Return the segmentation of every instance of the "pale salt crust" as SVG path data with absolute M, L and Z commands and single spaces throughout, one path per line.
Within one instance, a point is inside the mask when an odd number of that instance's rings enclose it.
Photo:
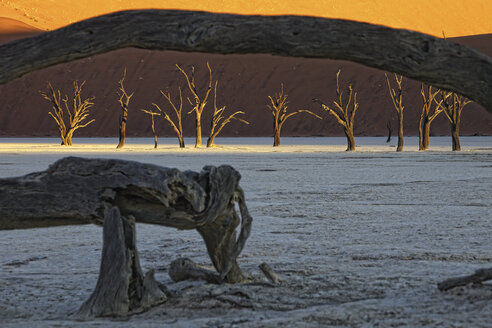
M 0 231 L 0 327 L 311 327 L 344 326 L 348 327 L 401 326 L 490 327 L 492 320 L 492 284 L 462 287 L 446 292 L 439 292 L 435 283 L 450 277 L 470 274 L 479 268 L 492 266 L 492 137 L 461 137 L 463 152 L 450 152 L 450 137 L 431 137 L 430 151 L 418 153 L 416 137 L 407 137 L 403 154 L 394 152 L 396 139 L 387 144 L 384 138 L 356 138 L 357 152 L 345 153 L 345 138 L 282 138 L 282 147 L 272 148 L 272 138 L 218 138 L 216 143 L 224 146 L 211 149 L 193 149 L 193 139 L 186 139 L 189 148 L 179 150 L 176 139 L 159 139 L 159 149 L 154 151 L 152 139 L 129 139 L 124 149 L 116 150 L 117 139 L 74 139 L 74 147 L 61 147 L 56 139 L 0 139 L 0 177 L 17 176 L 45 169 L 56 160 L 65 156 L 120 158 L 197 171 L 206 165 L 232 164 L 242 175 L 241 185 L 254 220 L 252 234 L 238 262 L 259 281 L 263 279 L 257 265 L 266 261 L 285 281 L 276 288 L 254 285 L 212 285 L 196 282 L 172 283 L 167 274 L 168 264 L 177 257 L 186 256 L 201 264 L 210 265 L 203 241 L 195 231 L 179 231 L 163 227 L 137 224 L 137 239 L 143 270 L 156 269 L 156 278 L 176 294 L 168 302 L 147 312 L 124 319 L 99 319 L 89 322 L 75 321 L 69 317 L 89 296 L 96 283 L 99 266 L 102 231 L 100 227 L 90 225 L 24 230 Z

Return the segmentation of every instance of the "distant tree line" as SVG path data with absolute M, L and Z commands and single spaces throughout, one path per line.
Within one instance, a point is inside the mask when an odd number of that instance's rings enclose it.
M 186 98 L 188 105 L 188 114 L 193 114 L 195 122 L 195 147 L 202 147 L 202 115 L 211 102 L 213 106 L 213 112 L 209 123 L 210 127 L 206 147 L 215 147 L 215 137 L 234 119 L 245 124 L 250 124 L 240 116 L 246 114 L 239 110 L 226 116 L 226 106 L 217 106 L 218 80 L 214 81 L 211 67 L 207 61 L 208 81 L 205 90 L 199 90 L 195 78 L 195 67 L 188 73 L 177 64 L 175 65 L 186 81 L 186 90 L 189 94 Z M 470 101 L 461 95 L 427 86 L 422 83 L 420 92 L 422 99 L 422 108 L 418 123 L 419 139 L 419 150 L 424 151 L 429 148 L 430 125 L 439 114 L 444 113 L 450 124 L 453 151 L 460 151 L 459 131 L 462 111 Z M 62 145 L 72 146 L 72 136 L 77 129 L 85 127 L 94 122 L 94 119 L 88 121 L 89 110 L 94 104 L 95 97 L 83 99 L 81 94 L 85 81 L 79 84 L 76 80 L 73 84 L 74 93 L 71 99 L 66 95 L 62 98 L 60 90 L 56 90 L 49 82 L 47 92 L 41 92 L 42 97 L 51 103 L 52 109 L 49 113 L 58 126 Z M 354 128 L 355 116 L 359 106 L 357 94 L 350 82 L 345 88 L 340 85 L 341 69 L 336 74 L 336 98 L 330 104 L 317 98 L 312 100 L 338 122 L 343 129 L 347 140 L 347 151 L 355 151 Z M 163 118 L 174 131 L 178 139 L 179 147 L 184 148 L 183 129 L 183 90 L 178 86 L 178 100 L 173 100 L 170 92 L 159 91 L 170 108 L 164 108 L 152 102 L 152 109 L 139 109 L 149 115 L 154 139 L 154 148 L 157 148 L 156 118 Z M 300 113 L 305 113 L 322 120 L 322 117 L 307 109 L 301 109 L 291 112 L 287 112 L 288 96 L 284 91 L 284 85 L 281 83 L 280 92 L 268 97 L 266 107 L 273 116 L 272 122 L 274 139 L 273 146 L 279 146 L 282 127 L 286 120 Z M 394 83 L 385 73 L 389 94 L 398 118 L 398 141 L 397 152 L 403 151 L 403 120 L 404 106 L 403 77 L 394 74 Z M 128 93 L 125 87 L 126 67 L 118 84 L 117 99 L 121 111 L 119 119 L 119 142 L 116 148 L 123 148 L 125 143 L 126 128 L 129 112 L 130 101 L 134 93 Z M 392 126 L 388 120 L 388 142 L 391 138 Z M 213 103 L 209 99 L 213 92 Z

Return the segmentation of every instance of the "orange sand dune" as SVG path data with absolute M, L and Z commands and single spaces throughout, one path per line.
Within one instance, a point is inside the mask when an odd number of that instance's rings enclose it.
M 51 30 L 77 21 L 115 11 L 127 9 L 136 9 L 151 8 L 201 10 L 225 13 L 279 15 L 284 14 L 306 15 L 355 20 L 414 30 L 434 35 L 441 37 L 443 30 L 448 37 L 492 33 L 492 21 L 490 17 L 492 10 L 492 0 L 475 0 L 471 1 L 451 0 L 348 0 L 344 1 L 336 0 L 313 1 L 297 0 L 258 0 L 254 1 L 234 0 L 205 0 L 201 1 L 191 0 L 86 0 L 82 1 L 60 0 L 6 0 L 0 2 L 0 17 L 8 17 L 16 19 L 43 30 Z

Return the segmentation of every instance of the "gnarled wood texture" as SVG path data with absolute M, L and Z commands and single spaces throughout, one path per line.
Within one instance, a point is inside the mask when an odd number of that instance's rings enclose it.
M 0 179 L 0 230 L 94 223 L 103 223 L 105 210 L 108 206 L 117 207 L 123 218 L 135 217 L 136 222 L 160 225 L 182 229 L 197 229 L 204 239 L 210 257 L 221 279 L 227 282 L 236 282 L 244 280 L 244 276 L 236 262 L 236 258 L 242 250 L 250 234 L 252 219 L 247 209 L 242 190 L 239 186 L 240 174 L 230 166 L 206 166 L 200 173 L 189 171 L 184 172 L 154 165 L 122 160 L 94 159 L 67 157 L 54 163 L 45 171 L 33 173 L 21 177 Z M 238 203 L 240 216 L 233 206 Z M 240 232 L 237 236 L 236 229 L 240 224 Z
M 119 12 L 94 18 L 30 38 L 19 40 L 0 46 L 0 83 L 4 83 L 38 69 L 126 47 L 160 50 L 171 50 L 230 54 L 265 53 L 284 56 L 342 59 L 393 72 L 448 90 L 457 92 L 479 103 L 492 113 L 492 59 L 470 48 L 420 33 L 357 22 L 343 20 L 295 16 L 246 16 L 188 11 L 156 10 L 138 10 Z
M 154 274 L 151 270 L 144 276 L 140 267 L 140 263 L 136 245 L 136 239 L 135 222 L 133 218 L 122 218 L 117 207 L 106 208 L 104 219 L 103 230 L 103 247 L 99 277 L 96 287 L 89 299 L 82 305 L 76 315 L 80 319 L 103 316 L 116 316 L 139 312 L 166 301 L 167 297 L 154 278 Z

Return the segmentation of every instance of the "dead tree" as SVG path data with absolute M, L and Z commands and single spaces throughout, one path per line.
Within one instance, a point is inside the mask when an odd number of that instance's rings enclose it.
M 61 145 L 71 146 L 73 134 L 77 129 L 85 127 L 95 121 L 95 119 L 85 122 L 89 115 L 89 108 L 94 105 L 93 101 L 95 97 L 88 98 L 83 101 L 81 96 L 82 88 L 86 81 L 79 85 L 78 81 L 73 81 L 74 95 L 72 101 L 72 108 L 70 108 L 68 94 L 62 99 L 60 90 L 55 91 L 51 83 L 48 83 L 49 94 L 47 93 L 41 92 L 42 97 L 52 103 L 52 110 L 48 114 L 54 119 L 58 126 L 61 139 Z M 68 115 L 68 120 L 67 122 L 64 116 L 65 111 Z
M 386 125 L 388 132 L 388 136 L 386 142 L 387 143 L 389 143 L 391 141 L 392 133 L 393 130 L 392 125 L 390 120 L 388 120 Z
M 160 113 L 149 110 L 142 109 L 140 110 L 149 115 L 150 115 L 151 119 L 151 127 L 154 139 L 154 148 L 155 150 L 158 146 L 157 137 L 155 126 L 155 120 L 154 116 L 156 116 L 160 115 Z
M 403 151 L 404 138 L 403 131 L 403 115 L 404 107 L 402 102 L 403 98 L 402 85 L 402 81 L 403 77 L 396 74 L 394 74 L 395 80 L 397 86 L 397 90 L 395 91 L 390 82 L 387 74 L 385 73 L 386 78 L 389 91 L 394 107 L 397 113 L 398 121 L 398 141 L 397 152 Z
M 341 72 L 339 69 L 336 75 L 337 87 L 336 91 L 338 102 L 336 100 L 332 103 L 336 106 L 333 108 L 330 107 L 317 98 L 312 100 L 320 104 L 322 108 L 330 113 L 344 129 L 345 134 L 347 139 L 347 147 L 346 151 L 355 151 L 355 145 L 353 129 L 354 125 L 354 120 L 356 112 L 358 108 L 357 96 L 357 92 L 353 93 L 353 89 L 351 84 L 348 85 L 348 96 L 346 100 L 346 104 L 344 105 L 343 97 L 343 93 L 340 89 L 339 77 Z
M 432 122 L 443 110 L 441 106 L 443 100 L 442 99 L 438 102 L 435 98 L 439 94 L 440 90 L 433 91 L 431 85 L 428 86 L 427 94 L 424 85 L 422 82 L 421 87 L 421 93 L 423 101 L 422 109 L 419 121 L 419 150 L 424 151 L 428 149 L 429 145 L 430 128 Z
M 441 108 L 445 114 L 450 123 L 451 132 L 452 140 L 452 151 L 460 151 L 461 149 L 459 135 L 459 131 L 461 119 L 461 114 L 465 106 L 471 102 L 471 101 L 461 95 L 451 92 L 441 91 L 441 97 L 443 100 L 441 106 Z
M 154 279 L 152 271 L 143 276 L 140 266 L 135 237 L 135 223 L 153 224 L 185 230 L 196 229 L 203 238 L 209 256 L 216 271 L 210 271 L 205 275 L 216 283 L 237 283 L 249 280 L 236 262 L 250 234 L 252 221 L 245 202 L 244 194 L 239 184 L 240 174 L 230 166 L 204 167 L 201 172 L 181 171 L 143 163 L 120 160 L 67 157 L 54 163 L 45 171 L 32 173 L 21 177 L 0 179 L 0 230 L 32 228 L 96 223 L 103 224 L 103 247 L 99 278 L 93 293 L 80 309 L 78 314 L 83 318 L 98 316 L 115 316 L 134 313 L 165 301 L 167 296 Z M 196 277 L 199 270 L 192 264 L 181 265 L 177 264 L 171 269 L 174 277 Z
M 213 147 L 215 146 L 214 142 L 215 138 L 221 131 L 225 126 L 233 120 L 237 120 L 246 124 L 249 124 L 249 122 L 236 116 L 238 115 L 245 114 L 243 111 L 237 111 L 232 114 L 226 118 L 223 116 L 226 109 L 226 105 L 220 108 L 217 108 L 217 90 L 218 82 L 216 80 L 214 90 L 214 111 L 213 115 L 211 119 L 211 127 L 209 135 L 207 142 L 207 147 Z
M 178 109 L 172 100 L 169 91 L 167 94 L 160 90 L 161 94 L 165 97 L 175 112 L 177 121 L 176 120 L 176 124 L 167 113 L 160 108 L 157 104 L 153 103 L 153 105 L 160 113 L 168 123 L 172 127 L 178 138 L 180 148 L 185 148 L 185 145 L 183 137 L 182 118 L 182 109 L 183 105 L 182 92 L 180 87 L 179 92 L 180 104 Z
M 287 113 L 288 103 L 287 99 L 288 95 L 284 93 L 284 87 L 282 82 L 281 86 L 281 90 L 279 93 L 275 93 L 273 97 L 268 95 L 269 102 L 271 103 L 266 106 L 271 112 L 273 116 L 273 121 L 274 141 L 273 146 L 275 147 L 280 146 L 280 141 L 281 129 L 286 120 L 291 117 L 297 114 L 302 113 L 307 113 L 314 116 L 319 119 L 323 119 L 320 116 L 308 110 L 298 110 L 294 112 Z
M 121 111 L 119 129 L 119 142 L 117 146 L 118 149 L 123 147 L 125 143 L 126 133 L 126 127 L 128 115 L 128 108 L 130 100 L 134 93 L 132 92 L 129 96 L 126 91 L 124 85 L 124 80 L 126 76 L 126 68 L 125 68 L 123 76 L 119 82 L 119 90 L 117 93 L 119 97 L 118 101 L 120 105 Z
M 186 98 L 192 107 L 188 114 L 195 113 L 196 133 L 196 138 L 195 147 L 202 147 L 202 135 L 201 120 L 202 114 L 207 102 L 207 100 L 212 89 L 212 71 L 208 62 L 207 63 L 207 67 L 209 71 L 209 82 L 207 88 L 204 95 L 200 97 L 195 81 L 195 70 L 192 66 L 191 73 L 191 79 L 188 75 L 180 66 L 176 64 L 176 66 L 181 72 L 184 76 L 187 82 L 189 89 L 193 96 L 193 102 L 190 98 Z

